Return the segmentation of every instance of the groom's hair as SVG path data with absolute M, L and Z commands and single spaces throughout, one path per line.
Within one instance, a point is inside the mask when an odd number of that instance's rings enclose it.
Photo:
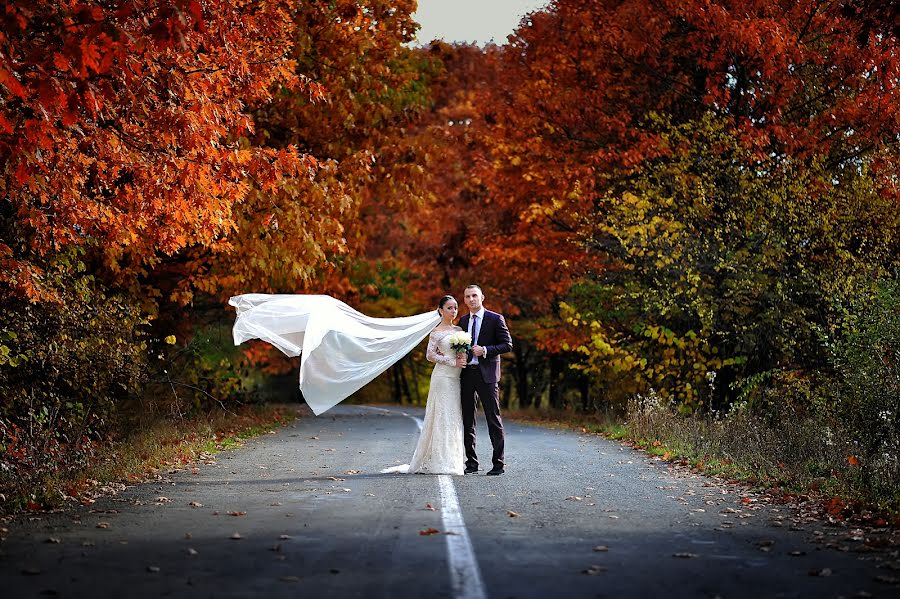
M 470 284 L 464 289 L 478 289 L 481 294 L 483 295 L 483 291 L 481 287 L 479 285 L 475 284 Z

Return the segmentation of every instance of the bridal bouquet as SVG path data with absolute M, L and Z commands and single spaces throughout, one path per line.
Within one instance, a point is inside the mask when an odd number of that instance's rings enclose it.
M 449 339 L 451 348 L 458 353 L 464 353 L 471 349 L 472 341 L 470 334 L 464 331 L 460 331 L 450 335 Z

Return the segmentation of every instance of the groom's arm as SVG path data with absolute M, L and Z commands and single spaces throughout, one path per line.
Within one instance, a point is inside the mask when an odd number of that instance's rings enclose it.
M 492 357 L 498 355 L 507 353 L 512 351 L 512 339 L 507 325 L 503 316 L 498 314 L 495 335 L 498 343 L 493 345 L 485 346 L 486 353 L 485 357 Z

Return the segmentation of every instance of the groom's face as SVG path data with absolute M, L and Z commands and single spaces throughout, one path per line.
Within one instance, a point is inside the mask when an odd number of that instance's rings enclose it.
M 476 287 L 467 288 L 464 293 L 464 300 L 470 311 L 472 313 L 478 312 L 481 308 L 484 297 L 480 289 Z

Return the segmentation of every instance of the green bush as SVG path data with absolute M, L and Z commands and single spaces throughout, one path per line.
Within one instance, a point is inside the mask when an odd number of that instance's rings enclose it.
M 59 300 L 36 303 L 25 300 L 7 299 L 0 314 L 0 396 L 4 397 L 0 411 L 0 495 L 14 497 L 37 486 L 41 478 L 82 466 L 106 435 L 116 402 L 136 392 L 145 379 L 145 355 L 144 320 L 138 307 L 126 298 L 107 294 L 92 276 L 82 274 L 84 266 L 61 255 L 46 272 L 46 282 Z
M 900 499 L 900 279 L 880 281 L 873 293 L 861 295 L 846 310 L 846 316 L 840 328 L 828 344 L 834 362 L 833 398 L 829 407 L 844 425 L 853 444 L 853 454 L 847 458 L 856 465 L 861 485 L 876 497 L 885 497 L 893 494 L 895 499 Z

